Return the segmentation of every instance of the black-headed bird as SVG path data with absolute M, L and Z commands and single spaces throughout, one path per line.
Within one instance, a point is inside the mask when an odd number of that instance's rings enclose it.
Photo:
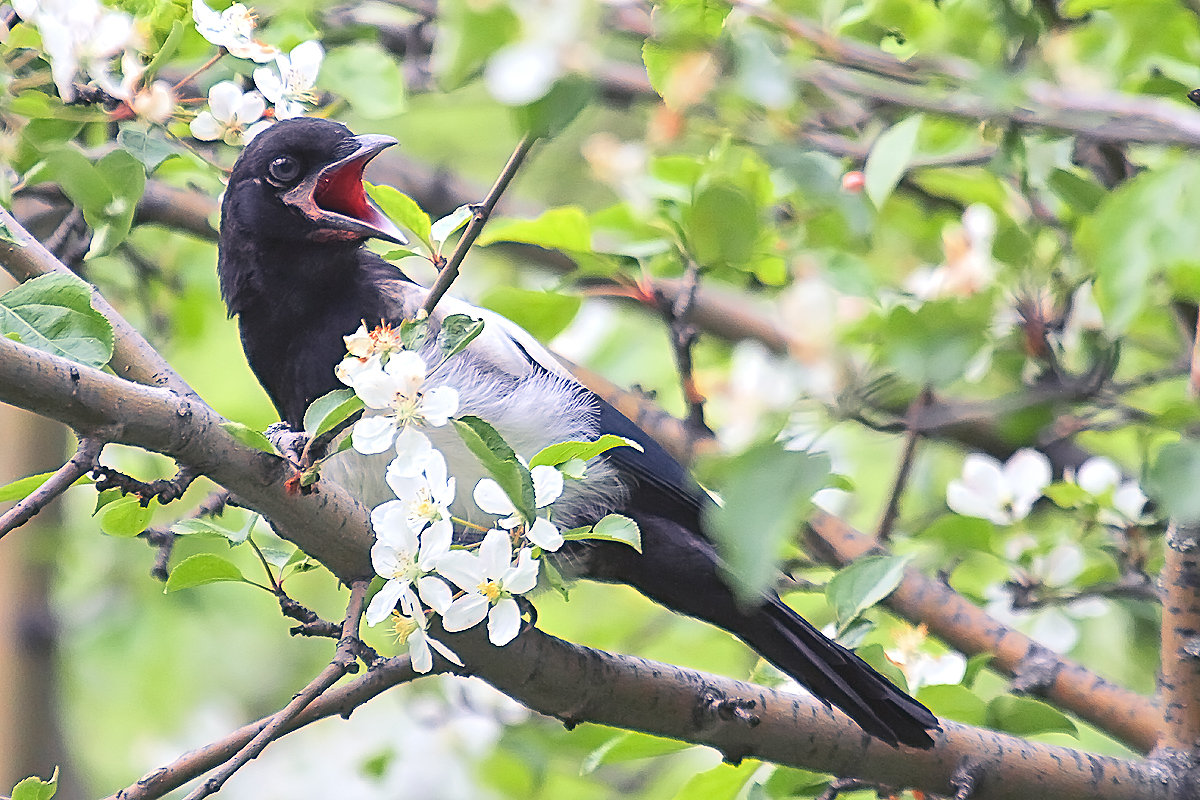
M 939 723 L 932 713 L 883 678 L 859 657 L 823 635 L 770 592 L 749 607 L 738 601 L 722 575 L 718 553 L 702 527 L 702 509 L 713 501 L 651 437 L 582 384 L 527 332 L 505 318 L 445 297 L 431 314 L 433 323 L 454 312 L 484 319 L 483 333 L 429 378 L 427 386 L 452 385 L 459 394 L 459 412 L 486 419 L 525 459 L 554 442 L 592 440 L 607 432 L 635 441 L 641 448 L 620 446 L 592 459 L 583 480 L 571 480 L 552 508 L 555 522 L 563 526 L 591 524 L 612 511 L 631 517 L 641 529 L 642 553 L 615 541 L 568 542 L 557 555 L 577 577 L 628 584 L 669 609 L 713 623 L 735 635 L 822 700 L 844 710 L 863 730 L 888 743 L 928 749 Z M 329 120 L 300 118 L 278 122 L 254 138 L 235 163 L 223 201 L 218 267 L 222 293 L 231 316 L 236 315 L 247 360 L 286 424 L 299 432 L 306 408 L 317 398 L 342 386 L 334 371 L 345 354 L 344 337 L 361 326 L 397 325 L 418 315 L 428 292 L 363 245 L 369 237 L 403 243 L 403 234 L 366 195 L 361 177 L 366 163 L 396 140 L 382 135 L 355 135 L 343 125 Z M 393 497 L 383 480 L 387 456 L 366 456 L 347 449 L 322 468 L 323 479 L 338 481 L 370 508 Z M 472 486 L 486 471 L 446 426 L 428 431 L 461 486 Z M 459 518 L 479 517 L 469 499 L 460 499 L 450 510 Z

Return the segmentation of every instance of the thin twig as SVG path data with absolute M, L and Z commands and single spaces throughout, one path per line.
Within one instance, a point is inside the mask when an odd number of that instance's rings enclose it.
M 920 439 L 917 421 L 921 413 L 932 402 L 932 392 L 927 385 L 912 403 L 906 416 L 906 429 L 904 447 L 900 463 L 885 510 L 877 530 L 876 538 L 881 544 L 888 541 L 899 513 L 900 500 L 907 486 L 914 460 L 916 447 Z
M 38 488 L 15 505 L 0 518 L 0 538 L 11 531 L 27 522 L 53 500 L 62 494 L 80 478 L 92 470 L 101 451 L 106 443 L 102 438 L 85 437 L 80 439 L 76 452 L 73 457 L 60 468 Z
M 367 588 L 370 581 L 361 580 L 353 583 L 346 614 L 342 627 L 342 635 L 333 659 L 319 675 L 298 693 L 286 707 L 276 714 L 271 719 L 254 738 L 212 776 L 189 794 L 184 800 L 200 800 L 218 791 L 233 774 L 260 753 L 272 741 L 282 735 L 286 727 L 308 706 L 339 679 L 356 668 L 356 643 Z
M 223 47 L 219 47 L 217 53 L 205 63 L 192 72 L 177 81 L 171 89 L 172 93 L 178 93 L 183 86 L 214 65 L 226 54 L 227 50 Z
M 478 236 L 491 214 L 500 197 L 513 179 L 538 137 L 528 133 L 521 140 L 482 203 L 474 208 L 474 214 L 464 231 L 450 258 L 442 268 L 436 281 L 430 290 L 423 309 L 427 314 L 431 313 L 458 275 L 460 266 L 467 252 Z
M 686 420 L 688 427 L 698 434 L 712 435 L 705 421 L 704 412 L 705 398 L 696 385 L 692 349 L 698 337 L 698 332 L 691 322 L 699 280 L 699 265 L 689 257 L 680 288 L 672 301 L 663 294 L 655 291 L 654 297 L 669 326 L 672 349 L 684 399 L 688 409 Z
M 133 784 L 105 800 L 151 800 L 165 795 L 226 761 L 245 746 L 273 720 L 272 716 L 248 724 L 217 741 L 186 753 L 170 764 L 155 769 Z M 348 717 L 352 711 L 384 691 L 419 676 L 413 672 L 408 656 L 382 659 L 364 675 L 328 691 L 312 703 L 283 729 L 282 733 L 291 733 L 313 722 L 336 715 Z M 432 674 L 444 671 L 435 664 Z

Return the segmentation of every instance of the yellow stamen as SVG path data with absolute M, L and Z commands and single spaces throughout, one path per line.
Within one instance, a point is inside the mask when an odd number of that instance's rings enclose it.
M 393 626 L 393 632 L 397 639 L 399 644 L 405 644 L 412 633 L 416 631 L 418 626 L 415 620 L 407 617 L 398 617 Z
M 492 580 L 488 580 L 479 584 L 478 591 L 483 595 L 488 598 L 489 602 L 495 603 L 500 598 L 502 591 L 499 582 Z

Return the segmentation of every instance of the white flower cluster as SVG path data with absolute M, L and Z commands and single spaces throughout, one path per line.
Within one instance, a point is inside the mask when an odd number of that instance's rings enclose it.
M 1026 517 L 1051 484 L 1052 474 L 1051 464 L 1045 455 L 1029 447 L 1018 451 L 1004 464 L 986 454 L 972 453 L 965 459 L 961 478 L 950 482 L 947 488 L 947 506 L 960 515 L 984 518 L 1001 525 L 1009 525 Z M 1099 522 L 1116 527 L 1126 527 L 1144 522 L 1143 514 L 1147 499 L 1136 481 L 1122 481 L 1120 469 L 1108 458 L 1094 457 L 1084 462 L 1077 471 L 1068 470 L 1064 476 L 1064 483 L 1078 488 L 1098 511 Z
M 175 99 L 168 83 L 158 80 L 148 87 L 140 86 L 146 68 L 136 47 L 139 41 L 133 18 L 121 11 L 107 8 L 95 0 L 14 0 L 13 7 L 20 19 L 38 29 L 60 98 L 69 103 L 77 97 L 76 80 L 91 81 L 110 96 L 125 103 L 134 115 L 156 122 L 165 122 L 174 111 Z M 119 53 L 120 76 L 113 70 Z
M 375 625 L 391 616 L 399 604 L 395 631 L 407 646 L 415 671 L 426 672 L 432 668 L 432 649 L 454 663 L 462 664 L 450 649 L 428 635 L 427 608 L 441 616 L 443 629 L 452 632 L 466 630 L 486 620 L 490 641 L 499 647 L 513 640 L 520 630 L 521 613 L 515 598 L 534 589 L 539 575 L 539 551 L 554 551 L 563 545 L 564 538 L 547 513 L 525 520 L 497 481 L 485 477 L 474 487 L 473 498 L 481 510 L 499 518 L 494 528 L 486 531 L 476 545 L 452 547 L 453 521 L 450 509 L 456 498 L 455 478 L 448 474 L 446 459 L 421 429 L 446 426 L 459 409 L 459 394 L 453 387 L 425 385 L 445 361 L 429 369 L 421 354 L 405 349 L 398 330 L 385 326 L 369 331 L 364 326 L 344 339 L 349 353 L 335 371 L 373 413 L 356 422 L 351 434 L 352 447 L 362 454 L 378 454 L 394 448 L 396 454 L 386 469 L 385 480 L 397 498 L 373 508 L 371 517 L 376 540 L 371 552 L 374 569 L 387 582 L 371 601 L 365 614 L 368 624 Z M 563 492 L 563 474 L 553 466 L 536 466 L 530 471 L 537 510 L 548 508 Z
M 236 3 L 218 14 L 201 0 L 193 0 L 192 11 L 197 30 L 205 39 L 236 57 L 262 64 L 270 62 L 274 65 L 259 67 L 254 72 L 255 90 L 244 93 L 239 85 L 232 81 L 222 81 L 209 89 L 209 108 L 197 115 L 190 126 L 194 138 L 209 141 L 222 140 L 234 146 L 247 143 L 275 120 L 299 116 L 318 99 L 313 89 L 325 52 L 317 41 L 303 42 L 286 55 L 276 48 L 253 39 L 256 18 L 242 3 Z M 272 114 L 267 113 L 268 103 L 275 105 Z

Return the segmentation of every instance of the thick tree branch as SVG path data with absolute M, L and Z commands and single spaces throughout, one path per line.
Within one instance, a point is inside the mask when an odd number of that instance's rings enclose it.
M 92 306 L 107 318 L 113 326 L 114 352 L 110 365 L 122 377 L 147 385 L 171 389 L 182 395 L 196 399 L 195 393 L 148 342 L 118 313 L 96 289 L 92 287 Z M 73 274 L 5 210 L 0 207 L 0 226 L 8 230 L 9 238 L 0 238 L 0 264 L 20 282 L 45 274 Z
M 1173 525 L 1168 532 L 1161 583 L 1165 593 L 1162 618 L 1162 663 L 1158 690 L 1163 724 L 1159 746 L 1166 751 L 1181 754 L 1194 763 L 1200 753 L 1200 595 L 1197 590 L 1200 585 L 1200 525 Z
M 926 624 L 931 632 L 956 649 L 968 655 L 988 652 L 994 656 L 989 666 L 1010 675 L 1017 675 L 1034 663 L 1050 679 L 1039 693 L 1056 705 L 1071 712 L 1144 752 L 1154 748 L 1158 737 L 1159 714 L 1149 699 L 1108 682 L 1078 664 L 1059 657 L 1023 634 L 998 622 L 943 583 L 930 579 L 914 569 L 908 569 L 900 585 L 884 602 L 908 620 Z M 845 564 L 869 554 L 884 553 L 872 540 L 834 516 L 818 511 L 810 520 L 812 550 L 819 553 L 823 551 L 836 563 Z
M 533 707 L 574 722 L 595 721 L 713 745 L 731 758 L 750 756 L 826 770 L 890 785 L 913 785 L 944 794 L 959 759 L 969 753 L 986 758 L 989 773 L 977 797 L 1021 797 L 1051 794 L 1056 797 L 1133 798 L 1167 797 L 1156 765 L 1090 756 L 1064 748 L 1053 748 L 947 722 L 940 747 L 925 754 L 894 750 L 865 736 L 846 718 L 809 697 L 782 695 L 757 687 L 570 645 L 531 631 L 500 651 L 476 633 L 451 637 L 454 648 L 480 676 Z M 236 490 L 240 500 L 277 522 L 284 534 L 347 581 L 370 574 L 368 552 L 371 539 L 366 511 L 332 484 L 308 496 L 288 495 L 282 488 L 288 473 L 282 460 L 243 448 L 219 427 L 220 418 L 204 405 L 161 389 L 134 384 L 0 338 L 0 399 L 73 425 L 115 425 L 120 434 L 114 440 L 169 454 Z M 703 711 L 728 699 L 754 700 L 759 725 Z

